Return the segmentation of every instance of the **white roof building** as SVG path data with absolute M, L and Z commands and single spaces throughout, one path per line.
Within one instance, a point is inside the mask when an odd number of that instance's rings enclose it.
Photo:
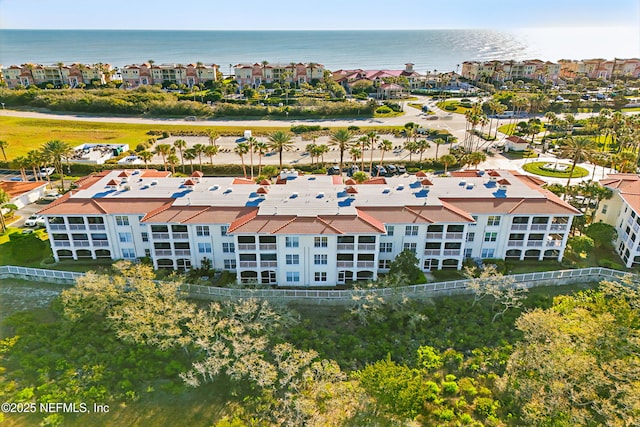
M 423 270 L 447 268 L 460 269 L 465 258 L 561 259 L 572 220 L 580 212 L 540 186 L 542 181 L 511 171 L 465 171 L 450 177 L 429 177 L 422 173 L 412 176 L 373 179 L 361 184 L 335 176 L 304 175 L 257 183 L 243 178 L 204 177 L 198 171 L 188 178 L 172 178 L 165 172 L 144 170 L 135 172 L 113 171 L 86 178 L 80 187 L 41 211 L 46 218 L 55 258 L 128 258 L 151 257 L 156 268 L 186 269 L 201 265 L 206 257 L 215 268 L 236 271 L 239 281 L 286 286 L 331 286 L 349 281 L 375 279 L 379 272 L 386 272 L 396 255 L 406 249 L 414 251 Z

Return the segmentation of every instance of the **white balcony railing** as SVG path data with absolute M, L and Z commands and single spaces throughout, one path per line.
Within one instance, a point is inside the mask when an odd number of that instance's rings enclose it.
M 184 232 L 176 232 L 172 233 L 173 240 L 187 240 L 189 237 L 188 233 Z
M 443 233 L 436 233 L 430 232 L 432 233 L 427 232 L 426 235 L 426 239 L 442 239 L 443 237 Z
M 431 256 L 439 256 L 441 252 L 440 249 L 425 249 L 424 251 L 424 255 Z
M 277 267 L 277 261 L 260 261 L 260 267 L 265 268 L 273 268 Z
M 53 242 L 54 246 L 59 247 L 70 247 L 71 245 L 71 243 L 67 240 L 54 240 Z
M 66 225 L 64 224 L 49 224 L 49 228 L 53 231 L 54 230 L 66 230 Z
M 548 240 L 546 243 L 546 247 L 561 247 L 562 245 L 562 241 L 560 240 Z
M 93 246 L 98 247 L 107 247 L 109 246 L 109 242 L 105 240 L 97 240 L 99 241 L 94 240 L 93 242 Z
M 89 241 L 85 240 L 81 240 L 83 241 L 75 241 L 73 242 L 73 246 L 78 247 L 88 247 L 91 245 Z
M 512 224 L 511 229 L 512 230 L 517 230 L 521 231 L 523 230 L 527 230 L 529 226 L 528 224 Z
M 528 247 L 539 247 L 543 246 L 543 241 L 541 240 L 537 241 L 528 241 L 527 244 Z
M 98 230 L 105 230 L 106 228 L 104 224 L 89 224 L 89 230 L 95 231 Z
M 461 250 L 460 249 L 450 250 L 445 249 L 443 252 L 443 255 L 446 256 L 458 256 L 461 254 Z
M 337 250 L 340 251 L 353 251 L 355 246 L 354 244 L 337 243 Z
M 547 230 L 548 225 L 546 224 L 532 224 L 530 228 L 530 230 L 537 230 L 535 231 Z
M 375 262 L 373 261 L 357 261 L 357 268 L 372 268 L 375 266 Z
M 241 243 L 239 244 L 238 245 L 238 250 L 243 251 L 255 251 L 257 246 L 255 245 L 257 244 L 251 244 Z
M 156 233 L 152 233 L 152 238 L 155 240 L 168 240 L 170 236 L 168 232 L 154 232 Z
M 463 237 L 463 233 L 459 233 L 456 232 L 452 233 L 446 233 L 446 239 L 459 240 L 461 240 Z
M 156 249 L 155 252 L 156 256 L 172 256 L 173 254 L 172 250 L 170 249 Z
M 364 243 L 359 243 L 358 246 L 358 251 L 375 251 L 376 249 L 376 244 Z
M 239 267 L 242 268 L 256 268 L 257 266 L 257 261 L 240 261 L 239 263 Z
M 336 267 L 347 268 L 353 268 L 354 264 L 354 262 L 352 261 L 337 261 L 336 265 L 338 266 Z
M 189 256 L 191 255 L 191 251 L 188 249 L 176 249 L 175 251 L 175 255 L 178 256 Z
M 274 251 L 277 249 L 277 245 L 274 243 L 260 243 L 259 245 L 259 249 L 262 251 Z
M 512 241 L 508 241 L 508 247 L 520 247 L 524 246 L 524 241 L 520 240 L 516 241 L 510 240 Z
M 566 231 L 567 229 L 567 224 L 551 224 L 550 226 L 550 230 L 553 231 Z
M 83 224 L 69 224 L 69 230 L 86 230 L 86 226 Z

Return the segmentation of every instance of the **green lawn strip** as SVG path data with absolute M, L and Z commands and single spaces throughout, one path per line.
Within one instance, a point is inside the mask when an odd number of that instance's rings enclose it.
M 523 164 L 522 167 L 527 172 L 542 176 L 558 178 L 568 178 L 570 174 L 568 170 L 564 172 L 555 171 L 543 169 L 544 165 L 551 162 L 533 162 Z M 572 178 L 580 178 L 588 175 L 589 173 L 586 169 L 576 166 L 573 172 Z M 557 164 L 567 164 L 567 162 L 560 162 Z
M 446 101 L 441 101 L 436 104 L 438 108 L 439 108 L 444 111 L 452 113 L 463 114 L 464 114 L 471 109 L 466 107 L 461 106 L 459 101 L 453 100 L 450 100 Z M 447 107 L 451 108 L 451 106 L 455 106 L 455 110 L 451 109 L 446 109 L 448 108 Z

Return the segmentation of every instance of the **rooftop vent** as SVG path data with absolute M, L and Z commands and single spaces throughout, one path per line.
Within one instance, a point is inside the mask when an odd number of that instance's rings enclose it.
M 219 185 L 214 185 L 209 188 L 210 191 L 214 191 L 218 189 L 219 189 Z
M 459 185 L 464 187 L 465 185 L 466 187 L 467 182 L 466 184 L 466 180 L 461 180 L 459 183 Z
M 230 187 L 226 189 L 223 194 L 228 194 L 232 192 L 233 191 L 231 187 Z
M 475 184 L 473 183 L 469 183 L 466 185 L 466 189 L 469 190 L 473 189 L 475 186 Z
M 397 190 L 400 191 L 404 189 L 404 185 L 398 185 Z
M 158 181 L 156 180 L 152 180 L 150 184 L 153 185 L 157 185 L 158 183 Z
M 315 197 L 318 198 L 324 198 L 325 194 L 324 192 L 318 192 L 317 196 Z
M 290 197 L 290 198 L 294 199 L 292 198 L 297 198 L 299 194 L 297 193 L 299 192 L 293 192 Z
M 383 190 L 383 194 L 389 194 L 391 191 L 392 190 L 388 187 L 385 187 Z

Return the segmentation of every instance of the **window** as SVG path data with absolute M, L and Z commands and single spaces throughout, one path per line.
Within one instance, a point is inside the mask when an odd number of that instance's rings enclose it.
M 211 243 L 207 243 L 209 242 L 205 243 L 198 243 L 198 252 L 201 253 L 210 253 L 212 252 L 212 248 Z
M 418 234 L 418 226 L 406 226 L 405 232 L 405 236 L 417 236 Z
M 229 227 L 228 225 L 221 225 L 220 228 L 221 236 L 227 236 L 227 232 Z
M 196 226 L 196 235 L 199 236 L 209 236 L 210 234 L 209 227 L 207 226 Z
M 494 256 L 494 249 L 482 249 L 481 256 L 481 258 L 493 258 Z
M 499 226 L 500 224 L 500 216 L 489 216 L 487 221 L 487 225 L 490 226 Z
M 119 234 L 118 232 L 119 240 L 122 243 L 129 243 L 133 241 L 133 238 L 132 233 L 124 232 L 120 232 Z
M 328 238 L 326 237 L 315 237 L 314 240 L 314 247 L 319 248 L 324 248 L 328 247 Z
M 95 234 L 91 234 L 91 236 L 92 240 L 97 241 L 104 241 L 108 240 L 107 234 L 101 233 L 93 233 Z
M 145 257 L 151 257 L 151 250 L 149 249 L 144 249 L 145 255 Z
M 141 236 L 143 242 L 147 242 L 149 241 L 148 232 L 143 232 L 142 231 Z
M 132 248 L 122 248 L 122 254 L 123 258 L 128 259 L 136 258 L 135 257 L 135 250 Z
M 315 254 L 314 257 L 314 264 L 317 265 L 324 265 L 328 264 L 328 256 L 325 254 Z
M 314 275 L 314 281 L 317 282 L 326 282 L 327 280 L 327 273 L 325 272 L 315 272 Z
M 415 253 L 416 253 L 416 243 L 404 243 L 403 248 L 403 250 L 409 250 Z
M 231 270 L 236 269 L 236 260 L 234 259 L 225 259 L 224 262 L 224 268 L 227 270 Z
M 297 254 L 286 254 L 285 257 L 286 264 L 291 265 L 298 265 L 299 263 L 299 255 Z
M 466 237 L 466 241 L 469 242 L 473 242 L 475 238 L 475 232 L 468 232 Z
M 394 226 L 390 225 L 388 225 L 387 224 L 386 229 L 387 236 L 393 236 L 394 234 Z
M 497 233 L 495 232 L 487 232 L 489 233 L 485 233 L 484 241 L 487 242 L 496 242 L 497 238 Z
M 390 268 L 391 260 L 379 260 L 379 269 L 388 269 Z
M 472 249 L 470 248 L 466 248 L 464 251 L 464 258 L 471 258 L 472 256 Z
M 472 215 L 472 218 L 474 222 L 468 225 L 471 226 L 475 226 L 477 225 L 478 217 L 477 215 Z
M 453 243 L 453 242 L 449 243 L 445 243 L 444 249 L 461 249 L 461 243 L 457 242 Z
M 128 216 L 116 216 L 116 224 L 119 226 L 125 226 L 129 225 L 129 220 Z
M 224 243 L 222 244 L 223 250 L 223 252 L 228 253 L 234 253 L 235 251 L 235 244 L 233 243 Z
M 604 204 L 606 205 L 603 205 L 602 209 L 602 213 L 605 214 L 606 214 L 608 209 L 608 205 Z
M 391 253 L 393 250 L 393 243 L 389 242 L 385 243 L 380 243 L 380 253 Z
M 286 272 L 286 281 L 289 283 L 295 282 L 299 282 L 300 280 L 300 273 L 298 272 Z
M 295 248 L 299 247 L 299 238 L 297 237 L 286 237 L 285 240 L 285 246 L 291 248 Z

